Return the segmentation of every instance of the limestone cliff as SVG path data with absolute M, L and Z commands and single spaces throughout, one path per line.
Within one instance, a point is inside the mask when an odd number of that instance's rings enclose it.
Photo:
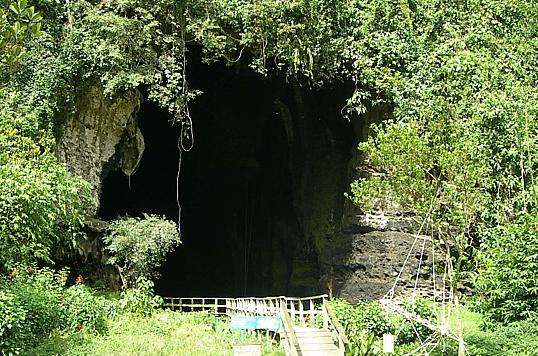
M 60 161 L 66 164 L 71 172 L 82 177 L 92 184 L 95 197 L 100 195 L 102 179 L 109 169 L 121 166 L 128 172 L 134 170 L 143 150 L 143 140 L 137 125 L 136 114 L 142 100 L 141 94 L 136 90 L 129 91 L 113 99 L 105 97 L 101 85 L 97 83 L 89 85 L 87 91 L 76 99 L 75 112 L 67 118 L 58 144 L 57 155 Z

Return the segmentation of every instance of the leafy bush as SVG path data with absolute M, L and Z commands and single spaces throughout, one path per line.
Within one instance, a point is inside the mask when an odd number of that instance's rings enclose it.
M 149 280 L 139 279 L 136 284 L 136 288 L 125 289 L 121 294 L 121 298 L 118 303 L 120 310 L 134 314 L 147 315 L 151 314 L 155 308 L 161 306 L 163 302 L 162 298 L 153 294 L 153 282 Z
M 330 301 L 331 305 L 343 327 L 344 327 L 348 336 L 352 339 L 354 334 L 358 334 L 362 335 L 362 331 L 365 330 L 374 335 L 379 336 L 391 331 L 391 322 L 387 313 L 383 310 L 381 305 L 376 301 L 364 301 L 354 305 L 344 300 L 338 299 Z
M 96 296 L 90 288 L 81 284 L 77 284 L 67 289 L 64 294 L 63 304 L 65 309 L 66 317 L 66 329 L 72 332 L 77 332 L 85 329 L 94 330 L 98 332 L 102 332 L 106 331 L 107 323 L 107 318 L 114 316 L 114 303 L 103 297 Z
M 467 350 L 470 355 L 483 356 L 499 355 L 514 356 L 529 356 L 536 355 L 538 348 L 538 321 L 528 320 L 515 322 L 504 325 L 488 330 L 469 334 L 465 336 L 467 346 Z
M 0 4 L 0 70 L 5 66 L 7 67 L 15 65 L 24 53 L 26 44 L 32 40 L 41 36 L 41 24 L 42 16 L 35 10 L 34 6 L 28 6 L 27 0 L 11 0 Z
M 28 263 L 36 261 L 50 261 L 53 246 L 57 255 L 63 250 L 73 247 L 79 230 L 84 220 L 86 210 L 94 203 L 91 193 L 90 185 L 81 179 L 70 175 L 65 167 L 58 162 L 48 147 L 52 140 L 41 127 L 38 116 L 21 108 L 22 114 L 7 108 L 8 104 L 19 107 L 21 99 L 15 95 L 3 95 L 0 91 L 0 267 L 10 268 L 19 263 Z
M 35 345 L 38 341 L 63 324 L 65 315 L 60 302 L 62 294 L 62 286 L 65 279 L 65 273 L 57 273 L 49 269 L 38 270 L 31 268 L 25 269 L 19 268 L 8 278 L 3 277 L 0 281 L 0 288 L 2 292 L 2 313 L 5 318 L 13 321 L 7 323 L 0 333 L 1 352 L 11 352 L 18 349 L 23 349 Z
M 23 331 L 25 326 L 26 312 L 17 302 L 15 296 L 9 292 L 0 290 L 0 353 L 7 353 L 7 354 L 19 352 L 21 347 L 25 341 L 24 339 L 26 335 Z
M 64 330 L 70 332 L 77 332 L 81 330 L 87 330 L 100 332 L 105 331 L 108 319 L 114 315 L 115 303 L 103 297 L 96 296 L 88 286 L 76 285 L 69 288 L 64 288 L 67 275 L 66 271 L 56 272 L 48 268 L 20 267 L 11 272 L 9 276 L 0 278 L 0 353 L 12 353 L 31 348 L 55 330 Z
M 505 322 L 538 317 L 538 285 L 536 281 L 536 272 L 538 268 L 538 215 L 525 215 L 518 223 L 501 226 L 487 230 L 485 234 L 482 250 L 479 254 L 480 267 L 476 284 L 479 290 L 478 303 L 480 310 L 486 314 L 490 320 Z
M 375 353 L 378 345 L 376 343 L 383 334 L 388 333 L 396 334 L 398 344 L 407 344 L 417 341 L 417 337 L 416 332 L 418 332 L 422 340 L 432 332 L 422 325 L 404 318 L 396 314 L 386 312 L 378 301 L 363 301 L 354 305 L 344 300 L 336 299 L 329 302 L 337 317 L 344 328 L 347 336 L 351 344 L 351 352 L 358 355 Z M 432 306 L 425 300 L 418 298 L 412 302 L 407 302 L 404 307 L 408 310 L 424 318 L 432 319 L 435 315 Z
M 410 321 L 399 315 L 394 314 L 390 316 L 392 327 L 392 331 L 397 337 L 397 342 L 400 344 L 404 344 L 411 343 L 417 340 L 417 332 L 420 337 L 423 340 L 429 336 L 432 332 L 429 328 L 415 321 Z M 435 320 L 436 317 L 434 311 L 431 301 L 420 298 L 415 298 L 413 301 L 409 300 L 405 302 L 404 307 L 406 310 L 426 320 Z
M 107 245 L 106 250 L 110 252 L 113 256 L 107 262 L 116 266 L 121 276 L 124 287 L 136 285 L 136 281 L 141 279 L 146 279 L 157 276 L 157 269 L 165 259 L 166 255 L 176 247 L 180 242 L 180 238 L 176 223 L 157 216 L 144 215 L 144 218 L 124 218 L 112 222 L 109 228 L 110 233 L 103 239 Z

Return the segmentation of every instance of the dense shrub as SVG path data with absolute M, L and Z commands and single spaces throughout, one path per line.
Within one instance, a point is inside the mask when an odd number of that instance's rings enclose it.
M 52 139 L 42 127 L 39 118 L 28 109 L 22 108 L 21 98 L 16 95 L 2 94 L 0 89 L 0 265 L 9 268 L 18 263 L 29 263 L 37 260 L 50 261 L 52 253 L 58 254 L 62 251 L 73 247 L 79 230 L 84 220 L 86 211 L 93 203 L 89 184 L 79 178 L 71 176 L 65 167 L 59 163 L 48 148 Z M 7 108 L 16 105 L 20 112 Z
M 35 270 L 30 268 L 26 269 L 19 268 L 8 278 L 2 278 L 0 282 L 3 298 L 3 307 L 2 313 L 7 320 L 14 320 L 5 326 L 0 333 L 1 346 L 0 351 L 7 353 L 33 346 L 40 339 L 46 336 L 53 330 L 64 324 L 64 311 L 60 302 L 62 294 L 62 286 L 65 279 L 65 273 L 56 273 L 48 269 Z
M 15 295 L 7 291 L 0 290 L 0 353 L 14 353 L 18 352 L 25 341 L 26 334 L 23 331 L 25 326 L 26 312 L 24 308 L 17 303 Z
M 41 24 L 42 16 L 36 11 L 34 6 L 28 6 L 27 0 L 11 0 L 0 3 L 0 74 L 4 67 L 8 68 L 16 65 L 18 61 L 24 55 L 26 45 L 42 35 L 41 30 Z
M 162 298 L 153 294 L 153 282 L 149 280 L 139 279 L 136 284 L 136 287 L 128 289 L 122 291 L 120 300 L 118 302 L 118 306 L 120 310 L 125 312 L 142 315 L 148 315 L 152 313 L 155 308 L 161 306 L 163 302 Z
M 157 269 L 165 259 L 166 255 L 176 247 L 180 242 L 180 237 L 178 231 L 177 225 L 173 222 L 157 216 L 144 215 L 144 218 L 124 218 L 112 222 L 109 228 L 110 233 L 103 239 L 107 245 L 106 250 L 110 252 L 112 256 L 107 262 L 116 266 L 121 276 L 124 287 L 129 286 L 136 286 L 136 281 L 141 278 L 148 279 L 157 275 Z
M 96 296 L 94 292 L 88 287 L 81 284 L 77 284 L 67 289 L 64 294 L 63 303 L 66 315 L 66 329 L 70 331 L 75 332 L 85 329 L 94 330 L 98 332 L 102 332 L 106 331 L 107 323 L 107 319 L 114 315 L 115 308 L 115 304 L 109 300 L 100 296 Z
M 501 355 L 506 356 L 533 356 L 537 354 L 538 346 L 538 321 L 528 320 L 515 322 L 493 328 L 482 332 L 472 333 L 465 336 L 468 354 L 472 355 L 481 356 Z
M 518 223 L 501 226 L 487 230 L 479 258 L 481 263 L 476 284 L 479 290 L 478 303 L 481 310 L 493 321 L 507 322 L 529 318 L 536 318 L 538 314 L 538 285 L 537 281 L 538 259 L 538 215 L 525 215 Z
M 423 340 L 433 332 L 425 326 L 415 321 L 408 320 L 399 315 L 391 315 L 392 332 L 397 336 L 397 340 L 399 344 L 404 344 L 413 342 L 417 340 L 417 332 Z M 411 301 L 406 301 L 404 308 L 414 314 L 419 316 L 424 319 L 435 321 L 436 317 L 432 303 L 428 300 L 420 298 L 417 298 Z
M 72 332 L 83 330 L 96 331 L 105 331 L 108 318 L 113 317 L 116 303 L 94 294 L 88 286 L 76 285 L 69 288 L 64 287 L 67 275 L 66 271 L 56 272 L 47 268 L 38 269 L 31 267 L 24 268 L 20 267 L 12 271 L 9 276 L 0 278 L 0 354 L 7 354 L 21 351 L 33 347 L 41 340 L 55 330 L 64 330 Z
M 358 331 L 365 330 L 377 336 L 380 336 L 391 331 L 391 323 L 388 314 L 383 310 L 381 305 L 375 301 L 364 301 L 354 305 L 344 300 L 338 299 L 330 302 L 332 307 L 346 332 L 350 337 Z
M 417 332 L 423 340 L 432 332 L 425 327 L 413 321 L 410 321 L 396 314 L 386 312 L 378 301 L 362 301 L 355 305 L 343 300 L 338 299 L 330 301 L 330 304 L 335 313 L 345 330 L 346 334 L 350 341 L 352 350 L 360 353 L 366 350 L 374 350 L 375 348 L 373 337 L 379 338 L 386 333 L 391 333 L 397 336 L 397 344 L 405 344 L 417 341 Z M 434 318 L 434 314 L 433 307 L 425 300 L 419 298 L 405 304 L 406 309 L 424 318 L 430 319 Z

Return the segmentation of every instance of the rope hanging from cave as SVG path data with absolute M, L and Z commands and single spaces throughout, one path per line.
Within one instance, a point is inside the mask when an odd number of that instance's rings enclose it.
M 182 209 L 180 201 L 181 195 L 180 187 L 181 169 L 183 152 L 190 152 L 194 146 L 194 127 L 187 100 L 188 92 L 188 84 L 186 72 L 187 63 L 186 56 L 186 50 L 185 27 L 186 22 L 184 9 L 182 9 L 180 22 L 182 66 L 182 81 L 180 111 L 177 115 L 179 119 L 181 127 L 177 145 L 179 155 L 178 156 L 178 166 L 176 180 L 176 201 L 178 209 L 178 233 L 181 238 L 181 217 Z
M 426 224 L 425 218 L 417 233 L 401 267 L 390 289 L 380 301 L 387 313 L 392 312 L 398 314 L 410 322 L 414 332 L 421 345 L 406 355 L 430 354 L 446 337 L 458 342 L 458 355 L 464 355 L 465 349 L 461 327 L 461 319 L 459 313 L 459 302 L 451 279 L 454 273 L 451 257 L 449 244 L 445 243 L 443 267 L 443 272 L 440 286 L 437 281 L 438 277 L 436 271 L 436 242 L 433 236 L 428 237 L 421 234 Z M 434 308 L 439 314 L 437 320 L 430 320 L 419 315 L 411 309 L 407 308 L 403 293 L 398 294 L 397 290 L 405 270 L 413 270 L 409 267 L 411 257 L 420 244 L 420 253 L 414 254 L 419 256 L 410 301 L 412 308 L 419 293 L 419 278 L 426 264 L 425 258 L 426 246 L 430 240 L 432 257 L 431 268 L 431 280 Z M 454 333 L 450 327 L 451 312 L 454 307 L 457 312 L 459 333 Z M 433 332 L 423 340 L 414 324 L 422 325 Z M 403 323 L 395 335 L 399 335 L 403 328 Z

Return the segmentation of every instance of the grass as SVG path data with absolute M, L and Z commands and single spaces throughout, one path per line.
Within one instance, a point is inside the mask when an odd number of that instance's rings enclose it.
M 181 313 L 169 311 L 158 311 L 147 317 L 126 314 L 121 315 L 110 321 L 107 334 L 102 335 L 86 332 L 82 332 L 75 334 L 54 333 L 39 346 L 28 353 L 30 355 L 99 355 L 105 356 L 120 355 L 124 356 L 137 355 L 231 355 L 235 344 L 261 343 L 264 355 L 284 355 L 283 349 L 264 336 L 229 329 L 228 323 L 211 315 L 204 313 Z
M 56 332 L 40 345 L 25 355 L 71 355 L 75 356 L 90 355 L 110 356 L 117 355 L 127 356 L 134 355 L 231 355 L 235 344 L 261 343 L 264 355 L 284 355 L 283 350 L 274 342 L 262 335 L 230 330 L 228 322 L 206 313 L 182 313 L 160 310 L 149 316 L 141 316 L 130 314 L 123 314 L 109 321 L 108 331 L 102 335 L 84 331 L 74 334 Z M 485 356 L 525 356 L 538 355 L 538 323 L 529 321 L 517 322 L 506 325 L 499 325 L 487 331 L 482 328 L 483 316 L 464 307 L 462 311 L 462 320 L 468 355 Z M 442 339 L 434 349 L 428 348 L 429 355 L 456 355 L 457 345 L 453 342 Z M 396 346 L 395 355 L 403 355 L 416 349 L 421 344 L 415 343 Z M 450 321 L 455 331 L 455 318 Z

